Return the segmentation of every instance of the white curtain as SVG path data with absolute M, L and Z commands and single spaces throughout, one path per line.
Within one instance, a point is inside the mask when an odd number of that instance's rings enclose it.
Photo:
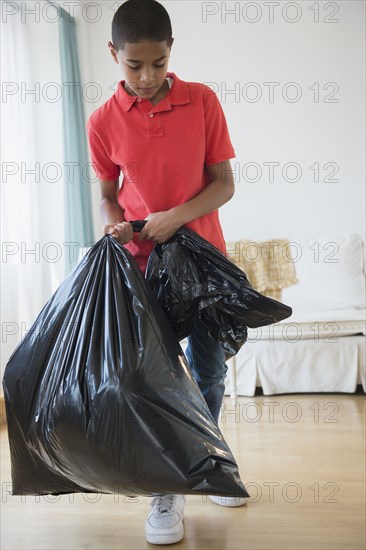
M 37 22 L 29 18 L 24 22 L 21 17 L 21 7 L 18 14 L 1 21 L 1 71 L 2 87 L 1 110 L 1 152 L 2 174 L 1 203 L 1 229 L 2 253 L 1 258 L 2 338 L 1 367 L 2 375 L 8 358 L 25 333 L 31 326 L 42 307 L 60 283 L 64 274 L 63 242 L 64 226 L 62 177 L 55 181 L 55 173 L 62 170 L 62 104 L 49 95 L 45 101 L 44 92 L 52 90 L 49 84 L 60 73 L 57 26 L 51 25 L 45 21 Z M 60 77 L 54 89 L 60 86 Z

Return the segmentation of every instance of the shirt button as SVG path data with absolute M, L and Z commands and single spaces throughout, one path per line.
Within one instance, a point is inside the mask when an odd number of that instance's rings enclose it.
M 152 117 L 155 115 L 152 113 L 150 113 L 149 116 Z
M 141 102 L 141 98 L 139 98 L 141 97 L 137 98 L 137 102 Z

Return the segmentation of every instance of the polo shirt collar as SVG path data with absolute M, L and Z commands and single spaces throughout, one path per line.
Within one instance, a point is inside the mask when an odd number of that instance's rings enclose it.
M 169 110 L 172 105 L 182 105 L 190 102 L 189 92 L 187 83 L 178 78 L 174 72 L 167 72 L 166 77 L 169 77 L 173 79 L 172 85 L 166 96 L 155 106 L 153 108 L 154 111 Z M 127 93 L 123 86 L 125 84 L 125 80 L 121 80 L 118 84 L 115 94 L 118 102 L 125 112 L 129 111 L 138 98 L 138 95 L 133 96 Z

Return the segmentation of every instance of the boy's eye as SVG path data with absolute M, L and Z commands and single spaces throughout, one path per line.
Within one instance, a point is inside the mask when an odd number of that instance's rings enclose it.
M 157 65 L 159 64 L 153 65 L 157 68 L 160 68 L 165 66 L 165 63 L 161 64 Z M 140 68 L 139 66 L 135 67 L 129 66 L 130 69 L 135 70 L 139 70 Z

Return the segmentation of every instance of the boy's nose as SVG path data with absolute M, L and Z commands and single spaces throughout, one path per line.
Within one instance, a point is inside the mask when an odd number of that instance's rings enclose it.
M 152 72 L 146 72 L 140 74 L 140 78 L 141 84 L 148 86 L 153 83 L 154 83 L 155 79 L 155 74 Z

